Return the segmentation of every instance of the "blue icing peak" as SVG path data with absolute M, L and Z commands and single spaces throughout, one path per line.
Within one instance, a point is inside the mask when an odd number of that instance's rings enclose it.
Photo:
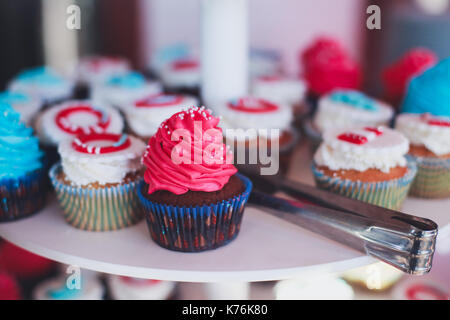
M 19 178 L 24 176 L 29 173 L 42 167 L 42 163 L 41 159 L 43 155 L 39 148 L 38 139 L 33 136 L 33 130 L 20 121 L 20 115 L 8 104 L 0 101 L 0 179 L 5 178 Z
M 31 100 L 30 96 L 24 93 L 6 91 L 0 93 L 0 103 L 6 103 L 11 105 L 18 104 L 26 103 L 30 101 Z
M 131 89 L 139 88 L 144 86 L 146 82 L 146 81 L 145 77 L 141 74 L 137 72 L 130 72 L 125 74 L 115 75 L 113 76 L 107 80 L 107 85 L 118 86 Z
M 362 93 L 358 91 L 350 90 L 344 90 L 342 91 L 335 91 L 331 93 L 329 97 L 332 101 L 342 103 L 353 106 L 353 107 L 370 111 L 375 111 L 378 109 L 374 100 Z
M 81 289 L 74 288 L 72 289 L 68 288 L 67 283 L 63 282 L 60 287 L 57 287 L 48 289 L 46 293 L 48 297 L 49 297 L 56 300 L 69 300 L 74 299 L 80 296 L 82 292 Z
M 57 85 L 63 83 L 64 79 L 58 75 L 55 71 L 50 68 L 46 67 L 38 67 L 36 68 L 30 69 L 23 72 L 18 75 L 17 79 L 23 82 L 32 84 L 51 85 Z
M 412 79 L 409 84 L 406 95 L 401 108 L 401 112 L 412 113 L 429 113 L 438 116 L 450 116 L 450 58 L 447 58 L 418 76 Z

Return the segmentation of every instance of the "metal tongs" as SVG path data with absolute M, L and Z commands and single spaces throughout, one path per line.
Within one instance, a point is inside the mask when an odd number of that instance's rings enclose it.
M 420 275 L 427 273 L 431 269 L 438 227 L 434 221 L 358 201 L 341 196 L 300 183 L 288 180 L 280 176 L 262 176 L 249 172 L 245 172 L 262 192 L 257 190 L 252 191 L 249 201 L 249 205 L 256 206 L 265 211 L 276 216 L 383 261 L 409 274 Z M 300 201 L 293 201 L 270 195 L 276 191 L 280 191 Z

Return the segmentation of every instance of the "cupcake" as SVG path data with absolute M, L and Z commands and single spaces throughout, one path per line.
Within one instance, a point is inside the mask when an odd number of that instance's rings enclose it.
M 104 83 L 94 86 L 93 89 L 92 100 L 100 102 L 98 103 L 104 102 L 122 110 L 127 106 L 137 100 L 139 100 L 151 95 L 155 95 L 161 93 L 162 89 L 161 85 L 155 81 L 148 81 L 141 73 L 129 71 L 125 73 L 114 75 L 107 79 Z
M 42 144 L 49 158 L 51 164 L 57 162 L 59 158 L 56 149 L 59 143 L 64 140 L 70 139 L 79 134 L 99 133 L 106 132 L 118 134 L 122 132 L 124 127 L 123 120 L 118 111 L 111 107 L 104 105 L 98 105 L 91 101 L 87 100 L 72 100 L 49 108 L 38 115 L 36 121 L 36 130 Z
M 304 116 L 309 112 L 308 108 L 306 103 L 305 105 L 306 85 L 302 80 L 275 75 L 271 75 L 267 76 L 262 76 L 255 79 L 252 85 L 252 92 L 253 96 L 282 104 L 283 105 L 290 106 L 293 110 L 295 121 L 299 123 Z
M 312 121 L 305 124 L 305 130 L 314 145 L 317 146 L 321 140 L 321 133 L 329 129 L 341 128 L 355 126 L 379 126 L 381 125 L 388 126 L 394 114 L 393 109 L 388 105 L 380 101 L 373 99 L 358 91 L 348 90 L 336 90 L 322 97 L 319 101 L 317 110 Z
M 155 134 L 162 122 L 174 114 L 183 110 L 183 108 L 188 108 L 194 106 L 198 106 L 198 101 L 195 97 L 173 94 L 160 94 L 156 95 L 152 95 L 140 100 L 132 102 L 123 110 L 126 117 L 128 128 L 130 132 L 146 141 Z
M 112 299 L 117 300 L 168 300 L 173 293 L 175 286 L 175 282 L 169 281 L 164 281 L 148 279 L 143 279 L 120 276 L 112 275 L 108 275 L 107 282 Z
M 143 161 L 146 168 L 144 180 L 139 189 L 139 197 L 145 208 L 147 221 L 151 237 L 157 244 L 167 249 L 186 252 L 202 251 L 217 248 L 226 244 L 235 238 L 239 232 L 245 205 L 248 199 L 252 186 L 249 179 L 237 173 L 237 169 L 231 163 L 232 157 L 223 143 L 222 130 L 218 127 L 219 119 L 212 116 L 210 111 L 203 108 L 194 107 L 188 110 L 177 113 L 162 123 L 156 134 L 150 140 Z
M 424 48 L 415 48 L 408 51 L 398 60 L 383 69 L 382 76 L 386 99 L 392 103 L 395 107 L 399 106 L 404 96 L 409 81 L 414 77 L 420 74 L 437 63 L 438 59 L 432 51 Z
M 403 133 L 409 140 L 411 145 L 409 150 L 408 157 L 417 164 L 418 171 L 409 193 L 414 196 L 426 198 L 439 198 L 450 197 L 450 117 L 444 117 L 432 116 L 429 114 L 409 114 L 405 113 L 399 115 L 396 120 L 396 129 Z
M 160 73 L 161 80 L 164 86 L 164 91 L 171 93 L 186 94 L 198 97 L 200 93 L 199 91 L 200 83 L 200 64 L 196 59 L 188 58 L 173 60 L 163 67 Z
M 126 73 L 130 70 L 130 66 L 129 62 L 125 59 L 117 57 L 97 56 L 89 56 L 81 59 L 78 65 L 77 70 L 77 78 L 80 82 L 85 84 L 92 85 L 104 83 L 111 77 L 120 74 Z
M 0 222 L 10 221 L 29 216 L 43 208 L 46 202 L 47 184 L 43 153 L 40 149 L 38 139 L 33 136 L 33 130 L 20 121 L 20 115 L 9 105 L 4 103 L 0 103 L 0 209 Z
M 98 133 L 93 133 L 86 135 L 79 135 L 71 140 L 65 140 L 60 143 L 58 150 L 61 157 L 61 162 L 54 165 L 50 171 L 50 177 L 66 220 L 69 224 L 77 228 L 90 231 L 110 231 L 130 226 L 138 222 L 143 216 L 143 211 L 137 196 L 137 189 L 142 179 L 142 167 L 140 160 L 145 150 L 145 145 L 140 139 L 124 134 Z
M 47 280 L 38 285 L 33 292 L 33 299 L 36 300 L 102 300 L 104 295 L 104 288 L 100 280 L 94 277 L 81 277 L 79 288 L 76 283 L 69 284 L 65 276 L 58 276 L 58 277 Z
M 405 156 L 408 151 L 409 145 L 408 140 L 400 133 L 394 130 L 383 127 L 369 127 L 361 128 L 330 129 L 324 133 L 324 141 L 315 154 L 312 169 L 317 187 L 348 197 L 395 210 L 400 209 L 403 202 L 406 197 L 417 170 L 414 162 L 408 162 Z
M 14 92 L 6 91 L 0 93 L 0 103 L 5 103 L 11 105 L 14 110 L 20 114 L 20 121 L 30 126 L 34 117 L 38 112 L 42 106 L 42 101 L 38 98 L 30 95 L 26 93 Z
M 268 76 L 280 73 L 282 68 L 281 67 L 281 56 L 279 52 L 275 50 L 271 49 L 255 48 L 251 48 L 249 58 L 249 72 L 252 79 L 264 76 Z
M 49 67 L 37 67 L 39 68 L 30 69 L 22 72 L 9 83 L 8 90 L 14 92 L 25 93 L 38 98 L 45 104 L 53 104 L 71 98 L 74 92 L 74 83 L 60 75 L 56 71 Z
M 222 117 L 222 126 L 225 131 L 226 142 L 230 147 L 234 148 L 235 154 L 235 162 L 240 168 L 250 170 L 260 169 L 267 174 L 276 174 L 280 168 L 281 173 L 286 173 L 288 169 L 292 152 L 298 141 L 298 136 L 295 130 L 290 127 L 294 116 L 290 107 L 266 100 L 253 97 L 245 97 L 230 101 L 219 109 Z M 270 156 L 271 163 L 268 165 L 266 159 L 262 159 L 261 153 Z M 267 146 L 267 151 L 262 151 L 263 146 Z M 274 149 L 279 148 L 279 153 Z M 258 159 L 255 158 L 259 155 Z

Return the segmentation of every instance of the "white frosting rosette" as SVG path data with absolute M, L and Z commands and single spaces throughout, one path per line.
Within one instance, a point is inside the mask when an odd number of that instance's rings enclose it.
M 198 106 L 198 100 L 192 96 L 169 94 L 159 94 L 150 96 L 141 100 L 136 101 L 128 106 L 124 111 L 128 124 L 134 133 L 142 137 L 149 137 L 156 133 L 156 132 L 163 121 L 169 118 L 174 114 L 192 106 Z
M 129 62 L 125 59 L 117 57 L 97 56 L 89 56 L 81 59 L 78 65 L 76 73 L 76 77 L 78 81 L 92 85 L 104 83 L 106 80 L 112 76 L 125 73 L 130 70 L 130 66 Z
M 404 114 L 400 114 L 396 119 L 395 127 L 407 137 L 412 145 L 421 146 L 425 146 L 430 151 L 439 156 L 450 154 L 450 117 L 436 116 L 428 114 L 410 114 L 406 113 Z
M 317 111 L 313 121 L 314 126 L 321 132 L 329 129 L 353 126 L 369 126 L 388 125 L 394 113 L 392 108 L 388 105 L 380 101 L 371 98 L 358 91 L 350 90 L 336 90 L 320 99 L 318 105 Z
M 107 282 L 113 299 L 118 300 L 165 300 L 169 298 L 175 287 L 175 282 L 145 279 L 134 278 L 112 275 L 108 275 Z
M 163 67 L 160 74 L 163 84 L 168 88 L 174 89 L 177 88 L 194 88 L 200 86 L 200 78 L 201 76 L 199 62 L 193 59 L 179 59 L 170 62 Z
M 256 97 L 291 106 L 302 103 L 306 93 L 306 84 L 300 79 L 289 78 L 278 76 L 262 76 L 254 80 L 252 86 L 252 94 Z
M 98 133 L 102 132 L 121 133 L 124 127 L 123 120 L 118 111 L 111 107 L 104 105 L 98 105 L 89 100 L 72 100 L 50 108 L 41 113 L 38 117 L 36 123 L 36 131 L 43 144 L 50 146 L 58 145 L 61 141 L 72 138 L 78 134 Z

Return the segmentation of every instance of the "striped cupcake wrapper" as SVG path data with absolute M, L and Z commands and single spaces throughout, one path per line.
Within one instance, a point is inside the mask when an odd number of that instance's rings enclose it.
M 0 179 L 0 222 L 12 221 L 27 217 L 35 213 L 44 207 L 46 203 L 48 190 L 48 182 L 45 168 L 45 164 L 41 169 L 35 171 L 30 174 L 20 178 L 14 179 Z
M 85 188 L 67 185 L 59 180 L 58 176 L 62 169 L 60 163 L 56 163 L 51 169 L 49 173 L 50 179 L 55 189 L 56 195 L 64 214 L 65 220 L 71 225 L 76 228 L 89 231 L 111 231 L 121 229 L 135 224 L 141 220 L 144 214 L 143 208 L 137 196 L 137 189 L 142 179 L 137 181 L 119 185 L 112 187 L 98 188 Z
M 245 191 L 241 194 L 230 199 L 215 204 L 191 207 L 185 207 L 175 206 L 152 202 L 143 196 L 142 191 L 144 185 L 144 181 L 139 188 L 139 197 L 145 207 L 148 226 L 151 237 L 161 247 L 176 251 L 189 252 L 198 252 L 217 248 L 228 243 L 236 237 L 239 232 L 245 206 L 249 197 L 252 187 L 251 181 L 247 178 L 238 174 L 238 176 L 243 182 L 245 186 Z
M 413 180 L 417 172 L 417 168 L 414 162 L 408 162 L 408 170 L 404 177 L 387 181 L 377 182 L 369 182 L 353 181 L 336 177 L 331 177 L 326 175 L 313 164 L 312 169 L 316 184 L 320 188 L 344 196 L 372 204 L 391 209 L 396 210 L 400 209 L 407 195 Z
M 425 157 L 416 157 L 408 154 L 408 160 L 416 163 L 417 167 L 417 174 L 410 189 L 410 195 L 425 198 L 443 198 L 450 197 L 450 159 L 444 159 Z

